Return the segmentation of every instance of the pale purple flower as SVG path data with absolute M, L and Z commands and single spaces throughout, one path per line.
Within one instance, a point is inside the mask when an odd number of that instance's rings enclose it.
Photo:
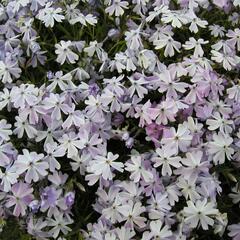
M 27 184 L 20 181 L 19 182 L 13 185 L 11 189 L 12 195 L 8 194 L 7 197 L 7 201 L 5 205 L 8 208 L 14 206 L 13 213 L 13 215 L 17 217 L 26 215 L 27 206 L 28 206 L 33 199 L 33 194 L 32 196 L 33 189 Z

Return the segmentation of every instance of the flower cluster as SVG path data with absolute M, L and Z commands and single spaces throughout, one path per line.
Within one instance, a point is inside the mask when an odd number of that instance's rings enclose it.
M 73 239 L 106 240 L 155 240 L 159 239 L 170 240 L 201 239 L 240 239 L 240 173 L 240 82 L 239 78 L 240 62 L 240 0 L 66 0 L 4 0 L 0 5 L 0 198 L 0 228 L 3 233 L 9 218 L 13 216 L 22 228 L 35 239 Z

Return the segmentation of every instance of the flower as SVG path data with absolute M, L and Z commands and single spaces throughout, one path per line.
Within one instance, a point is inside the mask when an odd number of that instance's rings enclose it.
M 126 221 L 125 224 L 125 226 L 130 226 L 132 229 L 134 225 L 135 225 L 142 228 L 143 227 L 147 224 L 145 224 L 146 218 L 141 216 L 140 215 L 145 212 L 145 210 L 146 210 L 144 206 L 142 206 L 141 202 L 139 202 L 133 203 L 133 201 L 129 201 L 129 203 L 120 207 L 119 206 L 119 210 L 123 216 L 123 220 Z
M 165 239 L 169 239 L 171 238 L 168 238 L 172 236 L 172 232 L 170 231 L 168 226 L 167 225 L 163 226 L 163 222 L 160 220 L 156 220 L 158 221 L 151 221 L 150 224 L 150 232 L 144 232 L 143 234 L 143 238 L 141 239 L 145 240 L 156 239 L 161 239 L 161 238 Z
M 183 210 L 186 217 L 185 220 L 186 223 L 190 225 L 190 227 L 194 228 L 198 226 L 199 223 L 204 230 L 208 230 L 208 225 L 212 226 L 214 224 L 214 220 L 210 217 L 218 214 L 218 210 L 214 207 L 214 203 L 212 202 L 207 202 L 207 199 L 205 198 L 201 201 L 202 200 L 197 200 L 195 204 L 191 201 L 188 201 L 187 204 L 188 206 L 183 208 L 185 209 Z
M 117 154 L 114 155 L 112 152 L 108 152 L 106 157 L 99 155 L 95 156 L 93 160 L 93 161 L 90 162 L 89 171 L 92 172 L 97 175 L 101 175 L 105 180 L 112 180 L 113 176 L 111 169 L 112 168 L 118 171 L 123 172 L 123 167 L 124 167 L 123 163 L 119 162 L 115 162 L 116 159 L 118 159 L 119 155 Z
M 153 161 L 155 162 L 154 167 L 157 167 L 162 166 L 162 168 L 161 172 L 163 176 L 169 175 L 170 176 L 172 175 L 172 171 L 170 166 L 172 166 L 176 168 L 178 168 L 182 166 L 180 162 L 181 161 L 181 157 L 177 156 L 174 156 L 176 153 L 170 148 L 166 146 L 163 146 L 165 147 L 155 149 L 158 156 L 152 158 Z
M 73 223 L 73 220 L 64 216 L 62 213 L 57 214 L 59 215 L 54 215 L 54 218 L 48 218 L 48 226 L 52 227 L 49 232 L 52 237 L 56 239 L 61 231 L 63 234 L 67 234 L 70 230 L 71 232 L 71 228 L 67 226 Z
M 66 61 L 72 64 L 76 62 L 79 58 L 77 54 L 73 52 L 70 48 L 72 46 L 72 42 L 70 41 L 65 41 L 61 40 L 60 43 L 61 44 L 55 44 L 55 49 L 56 47 L 55 53 L 58 55 L 56 61 L 60 63 L 61 65 Z
M 176 41 L 170 36 L 166 36 L 159 40 L 155 40 L 153 44 L 155 45 L 155 49 L 161 49 L 165 47 L 164 56 L 167 57 L 169 56 L 170 57 L 174 56 L 175 53 L 174 50 L 178 52 L 180 52 L 181 44 L 180 42 Z
M 153 174 L 144 167 L 142 163 L 142 157 L 139 155 L 135 155 L 137 156 L 131 156 L 131 161 L 132 163 L 129 162 L 125 163 L 125 170 L 131 172 L 130 179 L 131 179 L 135 182 L 139 182 L 140 178 L 142 178 L 145 180 L 143 181 L 150 182 L 153 178 Z
M 7 121 L 5 119 L 1 119 L 3 120 L 0 120 L 0 139 L 4 141 L 8 141 L 10 139 L 9 135 L 12 135 L 11 124 L 7 124 Z
M 202 39 L 201 38 L 197 40 L 195 38 L 191 37 L 190 39 L 189 37 L 189 41 L 185 41 L 187 42 L 182 46 L 187 50 L 194 49 L 194 57 L 202 57 L 204 54 L 204 52 L 201 45 L 205 45 L 209 42 Z
M 190 146 L 192 138 L 192 137 L 189 130 L 185 125 L 179 123 L 177 131 L 173 127 L 168 130 L 165 130 L 164 133 L 162 140 L 162 143 L 166 145 L 169 145 L 178 152 L 178 149 L 184 152 L 188 151 L 187 150 L 187 147 Z
M 105 12 L 109 14 L 110 16 L 114 14 L 116 16 L 120 16 L 124 14 L 124 10 L 122 9 L 127 9 L 129 4 L 128 3 L 127 1 L 115 0 L 113 0 L 112 4 L 108 7 L 105 10 Z
M 208 151 L 210 154 L 213 154 L 213 162 L 216 164 L 221 164 L 225 162 L 225 160 L 226 156 L 228 160 L 231 160 L 234 152 L 233 148 L 230 147 L 231 143 L 232 145 L 233 140 L 230 136 L 222 133 L 217 133 L 219 134 L 213 134 L 213 141 L 209 142 L 209 146 Z
M 16 167 L 16 171 L 19 175 L 26 172 L 25 176 L 25 180 L 27 183 L 31 183 L 32 181 L 36 182 L 39 181 L 40 177 L 46 176 L 48 173 L 46 170 L 49 168 L 48 164 L 49 163 L 40 161 L 41 160 L 43 159 L 44 155 L 42 154 L 38 154 L 35 152 L 30 152 L 26 149 L 23 149 L 23 155 L 18 155 L 18 157 L 15 163 L 14 164 L 15 169 Z
M 14 184 L 11 189 L 12 195 L 8 194 L 7 197 L 7 201 L 5 205 L 8 208 L 14 206 L 13 215 L 17 217 L 26 215 L 26 211 L 27 207 L 33 199 L 33 194 L 32 196 L 33 189 L 27 184 L 20 181 L 19 182 Z
M 240 225 L 239 223 L 237 224 L 232 224 L 228 226 L 228 230 L 229 230 L 228 236 L 232 237 L 233 240 L 238 240 L 240 236 Z
M 47 2 L 47 3 L 44 8 L 39 11 L 38 18 L 42 21 L 43 21 L 46 27 L 53 27 L 54 25 L 54 21 L 61 22 L 64 18 L 64 16 L 60 14 L 62 11 L 62 9 L 58 7 L 58 8 L 54 9 L 56 8 L 51 7 L 53 2 Z
M 16 79 L 20 77 L 20 73 L 22 72 L 20 68 L 18 67 L 17 62 L 6 62 L 0 61 L 0 79 L 1 79 L 3 83 L 10 83 L 14 80 L 13 79 L 12 77 L 16 78 Z

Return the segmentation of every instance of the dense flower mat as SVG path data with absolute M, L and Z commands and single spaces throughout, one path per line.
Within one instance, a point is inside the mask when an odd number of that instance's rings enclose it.
M 52 0 L 2 0 L 0 7 L 0 206 L 0 239 L 8 240 L 53 239 L 124 240 L 137 239 L 147 240 L 224 239 L 240 240 L 240 213 L 239 209 L 240 195 L 240 82 L 239 78 L 240 62 L 240 0 Z

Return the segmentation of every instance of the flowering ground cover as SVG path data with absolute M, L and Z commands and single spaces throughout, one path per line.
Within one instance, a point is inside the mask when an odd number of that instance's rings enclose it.
M 202 239 L 207 240 L 222 239 L 240 240 L 240 86 L 239 74 L 240 66 L 240 0 L 24 0 L 2 0 L 0 6 L 0 240 L 44 240 L 48 239 L 67 240 L 171 240 Z

